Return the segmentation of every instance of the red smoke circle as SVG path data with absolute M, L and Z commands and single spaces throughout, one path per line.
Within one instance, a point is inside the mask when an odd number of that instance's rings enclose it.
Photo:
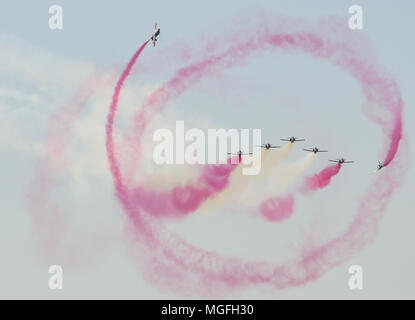
M 402 134 L 402 112 L 403 104 L 398 85 L 394 79 L 379 65 L 371 54 L 361 54 L 360 50 L 350 38 L 350 31 L 337 21 L 328 19 L 316 23 L 312 29 L 296 30 L 292 32 L 264 30 L 254 38 L 235 40 L 228 49 L 221 53 L 212 55 L 182 68 L 162 87 L 155 91 L 134 118 L 130 136 L 139 141 L 151 116 L 162 110 L 168 100 L 176 97 L 190 88 L 192 84 L 220 69 L 229 68 L 244 61 L 254 51 L 275 49 L 290 52 L 305 52 L 319 59 L 324 59 L 341 68 L 360 82 L 366 100 L 371 103 L 365 113 L 372 122 L 380 125 L 385 135 L 385 143 L 388 147 L 386 153 L 385 164 L 391 165 L 382 174 L 375 176 L 369 188 L 362 197 L 353 221 L 343 233 L 324 244 L 317 247 L 304 245 L 301 255 L 291 261 L 280 264 L 274 264 L 262 261 L 251 261 L 236 257 L 226 257 L 194 247 L 164 227 L 155 219 L 135 204 L 118 163 L 112 138 L 112 128 L 119 94 L 123 83 L 141 51 L 137 51 L 121 77 L 114 94 L 107 125 L 107 152 L 117 196 L 132 223 L 135 238 L 140 249 L 140 261 L 143 270 L 152 280 L 168 286 L 175 291 L 188 292 L 199 292 L 204 295 L 215 295 L 216 289 L 232 289 L 254 284 L 270 284 L 280 289 L 290 286 L 297 286 L 318 278 L 331 268 L 345 261 L 369 242 L 373 240 L 382 215 L 389 199 L 403 175 L 398 161 L 391 162 L 395 157 Z M 388 121 L 376 117 L 378 107 L 384 109 L 390 117 Z M 406 154 L 401 152 L 402 158 Z

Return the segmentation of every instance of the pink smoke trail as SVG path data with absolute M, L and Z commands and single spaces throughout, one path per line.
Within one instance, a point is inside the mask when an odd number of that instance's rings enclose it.
M 293 214 L 295 201 L 293 193 L 285 196 L 270 198 L 264 201 L 260 205 L 260 211 L 263 217 L 269 222 L 282 221 L 288 219 Z M 304 182 L 301 186 L 299 190 L 302 194 L 307 194 L 313 191 L 327 187 L 334 176 L 338 174 L 341 168 L 341 163 L 336 163 L 338 164 L 331 165 L 322 170 L 318 173 L 308 177 L 306 177 Z
M 225 257 L 196 248 L 155 222 L 151 217 L 142 213 L 136 208 L 129 205 L 128 190 L 122 183 L 120 171 L 113 172 L 114 182 L 119 197 L 136 230 L 134 235 L 142 246 L 148 250 L 140 251 L 149 264 L 142 265 L 145 272 L 155 281 L 163 282 L 174 290 L 191 290 L 191 283 L 196 291 L 202 290 L 210 294 L 217 291 L 216 286 L 222 288 L 238 288 L 252 284 L 270 284 L 280 289 L 289 286 L 297 286 L 316 279 L 333 267 L 345 261 L 371 241 L 372 241 L 389 198 L 400 183 L 403 176 L 398 163 L 381 175 L 376 176 L 371 186 L 362 199 L 354 220 L 345 232 L 325 244 L 315 247 L 311 247 L 305 244 L 301 255 L 297 258 L 282 264 L 275 264 L 259 261 L 247 261 L 243 259 Z M 388 147 L 387 158 L 391 162 L 395 157 L 400 139 L 402 103 L 398 86 L 392 78 L 384 74 L 384 70 L 375 63 L 375 59 L 363 59 L 359 53 L 361 46 L 354 46 L 351 39 L 343 36 L 344 25 L 343 21 L 330 25 L 329 19 L 317 24 L 315 33 L 308 31 L 302 32 L 271 34 L 267 32 L 257 34 L 257 42 L 251 40 L 236 45 L 221 55 L 214 56 L 180 70 L 170 83 L 176 92 L 170 92 L 162 88 L 151 97 L 150 104 L 155 108 L 139 113 L 135 123 L 139 133 L 144 129 L 151 113 L 159 111 L 168 98 L 182 92 L 201 77 L 224 67 L 230 67 L 242 61 L 250 51 L 259 50 L 269 46 L 286 50 L 299 50 L 320 58 L 324 58 L 347 71 L 361 83 L 366 99 L 374 103 L 369 106 L 371 112 L 376 113 L 376 108 L 383 108 L 389 111 L 392 117 L 392 122 L 384 122 L 369 114 L 369 119 L 381 126 L 386 134 Z M 319 30 L 324 30 L 329 36 L 325 37 Z M 291 23 L 297 27 L 298 21 Z M 112 148 L 107 148 L 108 152 L 113 152 Z M 121 187 L 116 185 L 121 181 Z
M 132 57 L 123 71 L 115 87 L 107 118 L 106 129 L 106 144 L 107 154 L 111 172 L 112 173 L 117 194 L 122 204 L 127 208 L 127 202 L 126 193 L 127 191 L 124 186 L 122 177 L 120 169 L 116 160 L 115 152 L 114 148 L 113 131 L 113 127 L 116 110 L 117 112 L 118 102 L 119 96 L 123 85 L 131 70 L 139 56 L 146 46 L 150 40 L 147 40 L 135 53 Z
M 385 167 L 386 166 L 389 165 L 394 158 L 399 146 L 399 143 L 402 138 L 402 108 L 403 104 L 402 100 L 399 100 L 399 103 L 400 107 L 399 112 L 396 113 L 395 124 L 394 122 L 393 128 L 389 135 L 390 135 L 390 138 L 391 142 L 385 159 L 383 163 Z
M 141 186 L 132 188 L 129 198 L 131 205 L 137 208 L 139 207 L 152 214 L 162 216 L 167 214 L 170 216 L 181 216 L 194 211 L 206 200 L 218 192 L 222 191 L 228 186 L 230 173 L 236 168 L 237 164 L 233 164 L 239 161 L 238 156 L 228 159 L 227 164 L 213 165 L 207 165 L 203 167 L 202 172 L 196 183 L 188 183 L 184 186 L 177 186 L 168 191 L 163 192 L 153 191 Z
M 341 168 L 341 163 L 336 163 L 338 164 L 331 165 L 322 170 L 318 173 L 308 177 L 307 176 L 304 182 L 304 183 L 300 189 L 301 192 L 306 193 L 317 190 L 317 189 L 321 189 L 327 186 L 330 182 L 332 178 L 333 177 L 338 174 Z
M 129 194 L 130 206 L 138 206 L 150 212 L 158 215 L 167 214 L 171 216 L 180 215 L 191 212 L 197 209 L 202 202 L 217 192 L 221 191 L 227 186 L 229 175 L 236 166 L 231 164 L 238 161 L 231 162 L 228 158 L 228 164 L 215 166 L 209 165 L 204 167 L 203 172 L 196 187 L 189 183 L 184 187 L 174 187 L 170 192 L 162 192 L 152 191 L 142 187 L 137 187 L 132 191 L 128 191 L 122 177 L 121 170 L 115 156 L 113 137 L 113 126 L 115 114 L 117 109 L 119 96 L 123 85 L 139 56 L 144 49 L 148 41 L 139 48 L 130 60 L 121 75 L 115 87 L 107 120 L 106 133 L 106 143 L 108 158 L 110 165 L 110 169 L 113 174 L 116 188 L 118 195 L 122 195 L 123 203 L 127 194 Z M 150 100 L 157 98 L 153 95 Z
M 58 186 L 58 180 L 56 177 L 56 172 L 68 166 L 69 161 L 65 156 L 65 151 L 70 141 L 74 123 L 81 113 L 85 108 L 87 102 L 93 94 L 100 79 L 97 73 L 93 72 L 87 79 L 76 91 L 70 99 L 56 112 L 54 112 L 48 121 L 45 136 L 45 141 L 43 145 L 44 155 L 44 159 L 38 161 L 35 165 L 35 173 L 33 178 L 29 184 L 26 191 L 26 203 L 29 210 L 31 212 L 34 224 L 39 231 L 40 245 L 45 251 L 48 259 L 55 260 L 58 256 L 61 261 L 74 262 L 75 258 L 75 254 L 73 252 L 67 260 L 68 255 L 62 252 L 62 241 L 68 232 L 68 228 L 64 210 L 62 210 L 58 202 L 53 200 L 52 194 L 54 189 Z M 77 248 L 71 249 L 75 252 Z
M 172 191 L 172 200 L 175 205 L 181 212 L 186 213 L 194 211 L 200 206 L 202 202 L 218 192 L 223 191 L 228 185 L 230 175 L 240 161 L 238 156 L 228 159 L 227 164 L 219 165 L 208 165 L 203 168 L 203 172 L 195 186 L 188 184 L 184 187 L 175 187 Z
M 289 195 L 278 197 L 270 198 L 262 202 L 260 206 L 260 211 L 262 215 L 267 221 L 272 222 L 280 222 L 290 218 L 294 211 L 294 198 L 293 194 L 287 194 Z

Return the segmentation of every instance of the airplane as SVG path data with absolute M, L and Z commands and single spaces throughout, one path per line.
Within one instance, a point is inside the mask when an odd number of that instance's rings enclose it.
M 385 167 L 385 165 L 380 161 L 378 161 L 377 170 L 378 171 Z
M 150 39 L 153 43 L 154 48 L 156 45 L 157 37 L 159 36 L 160 32 L 160 28 L 157 27 L 157 23 L 156 22 L 155 27 L 153 34 Z
M 312 152 L 316 154 L 319 152 L 329 152 L 326 150 L 321 150 L 316 147 L 312 148 L 314 149 L 302 149 L 305 151 Z
M 293 136 L 285 139 L 279 139 L 282 141 L 288 141 L 292 143 L 296 142 L 297 141 L 305 141 L 305 139 L 298 139 Z
M 259 147 L 264 148 L 268 150 L 274 148 L 280 148 L 280 146 L 272 145 L 268 143 L 267 144 L 263 144 L 259 146 L 256 147 Z
M 228 155 L 236 155 L 238 156 L 240 161 L 241 161 L 242 155 L 251 155 L 254 153 L 243 153 L 241 150 L 236 153 L 228 153 Z
M 354 163 L 354 161 L 347 161 L 343 158 L 339 158 L 341 159 L 332 160 L 328 160 L 328 161 L 335 162 L 340 164 L 349 163 Z

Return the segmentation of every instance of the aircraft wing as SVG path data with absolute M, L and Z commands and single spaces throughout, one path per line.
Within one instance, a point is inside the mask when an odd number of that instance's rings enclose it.
M 328 150 L 318 150 L 318 152 L 328 152 Z
M 354 161 L 346 161 L 343 163 L 354 163 Z
M 327 160 L 331 162 L 339 163 L 339 161 L 337 160 Z
M 280 148 L 280 146 L 272 146 L 269 148 Z
M 279 139 L 282 141 L 291 141 L 288 139 Z
M 303 149 L 304 151 L 313 152 L 315 152 L 311 149 Z

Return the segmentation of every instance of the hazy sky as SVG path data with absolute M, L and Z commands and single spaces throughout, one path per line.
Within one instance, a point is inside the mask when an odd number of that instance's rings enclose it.
M 332 15 L 343 17 L 347 25 L 349 5 L 360 4 L 364 11 L 364 30 L 360 32 L 365 34 L 380 63 L 388 69 L 398 81 L 405 104 L 404 117 L 405 133 L 411 147 L 415 120 L 413 80 L 415 48 L 413 39 L 415 3 L 407 1 L 321 1 L 180 1 L 27 1 L 16 0 L 0 3 L 0 152 L 2 165 L 0 243 L 0 298 L 136 298 L 140 299 L 181 297 L 171 292 L 157 288 L 145 280 L 132 253 L 133 246 L 126 235 L 124 214 L 114 196 L 105 153 L 104 134 L 106 116 L 114 81 L 108 71 L 119 73 L 135 51 L 151 34 L 155 21 L 162 28 L 157 48 L 147 47 L 142 57 L 143 64 L 154 66 L 154 73 L 146 69 L 141 77 L 134 73 L 120 103 L 126 118 L 136 110 L 149 92 L 171 77 L 172 73 L 186 61 L 176 62 L 169 52 L 178 53 L 181 44 L 198 49 L 198 45 L 221 34 L 221 30 L 244 30 L 238 17 L 260 16 L 261 12 L 280 14 L 290 17 L 305 17 L 313 20 Z M 272 245 L 263 243 L 262 229 L 272 239 L 283 238 L 322 208 L 328 232 L 345 226 L 336 221 L 347 222 L 355 207 L 360 193 L 367 187 L 380 155 L 381 131 L 366 119 L 360 110 L 363 99 L 358 83 L 340 69 L 306 55 L 291 55 L 266 52 L 253 55 L 245 64 L 203 80 L 184 95 L 173 102 L 155 125 L 173 126 L 175 119 L 188 121 L 189 126 L 211 127 L 262 128 L 263 140 L 277 143 L 279 138 L 293 135 L 307 137 L 306 147 L 319 146 L 330 150 L 330 155 L 318 156 L 309 174 L 327 166 L 327 159 L 343 156 L 356 160 L 356 164 L 344 168 L 328 188 L 309 200 L 300 203 L 290 224 L 268 225 L 251 221 L 243 215 L 234 239 L 227 239 L 227 232 L 234 222 L 227 214 L 222 220 L 220 210 L 212 209 L 212 219 L 196 219 L 170 226 L 188 240 L 223 253 L 235 253 L 261 259 L 274 249 Z M 411 160 L 405 184 L 391 198 L 375 242 L 346 262 L 311 284 L 281 291 L 266 291 L 256 288 L 234 293 L 231 297 L 274 299 L 299 298 L 415 298 L 414 214 L 412 192 L 415 187 Z M 61 254 L 50 258 L 39 244 L 41 228 L 37 227 L 26 201 L 37 165 L 42 157 L 42 144 L 48 118 L 66 102 L 93 71 L 107 80 L 75 124 L 66 172 L 56 172 L 61 184 L 53 191 L 54 200 L 65 210 L 70 226 Z M 64 269 L 64 290 L 49 291 L 47 267 L 51 264 L 61 264 Z M 360 264 L 364 271 L 364 290 L 351 292 L 348 287 L 348 266 Z M 63 6 L 64 30 L 53 31 L 48 28 L 48 9 L 53 3 Z M 303 157 L 300 147 L 296 146 L 288 162 Z M 53 221 L 45 221 L 42 227 L 54 228 Z M 275 249 L 282 257 L 285 253 L 282 247 Z

